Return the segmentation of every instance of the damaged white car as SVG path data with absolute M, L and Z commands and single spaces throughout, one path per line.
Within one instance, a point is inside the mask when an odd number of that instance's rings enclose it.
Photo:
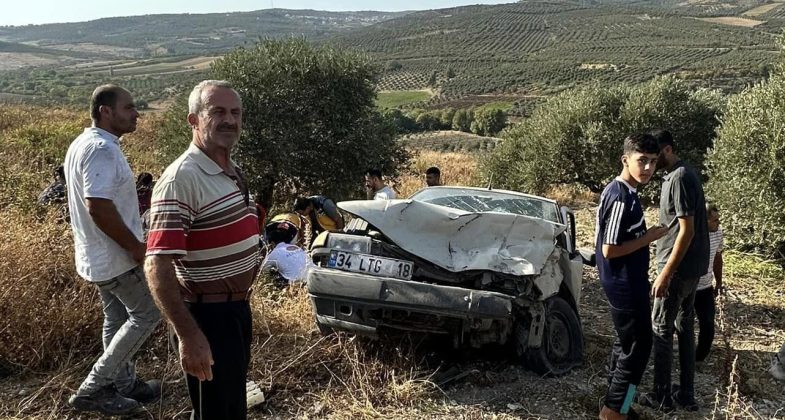
M 529 367 L 539 373 L 562 374 L 581 363 L 583 352 L 583 336 L 578 310 L 583 260 L 575 248 L 575 221 L 571 210 L 545 198 L 509 191 L 462 187 L 431 187 L 418 192 L 406 200 L 340 202 L 338 206 L 355 217 L 342 233 L 323 233 L 312 244 L 312 256 L 316 265 L 308 273 L 307 287 L 315 309 L 317 325 L 325 333 L 337 330 L 372 336 L 398 331 L 445 335 L 451 338 L 455 347 L 479 347 L 489 343 L 510 344 Z

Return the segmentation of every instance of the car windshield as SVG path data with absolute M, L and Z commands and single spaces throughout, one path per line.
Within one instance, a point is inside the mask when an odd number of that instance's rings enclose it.
M 538 198 L 495 191 L 458 188 L 444 188 L 432 187 L 421 190 L 414 195 L 410 199 L 428 203 L 471 212 L 494 212 L 507 213 L 539 218 L 556 223 L 560 223 L 558 216 L 558 207 L 554 202 Z

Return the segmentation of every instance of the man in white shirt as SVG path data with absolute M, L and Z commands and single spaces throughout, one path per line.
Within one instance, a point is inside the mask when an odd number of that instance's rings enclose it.
M 267 256 L 262 264 L 261 271 L 268 271 L 275 270 L 278 274 L 281 286 L 305 281 L 307 268 L 312 264 L 310 258 L 305 250 L 295 245 L 291 244 L 297 236 L 298 230 L 291 222 L 283 221 L 270 223 L 266 228 L 266 234 L 269 241 L 274 244 L 274 248 Z
M 134 177 L 120 146 L 118 137 L 136 130 L 136 121 L 139 115 L 129 92 L 115 85 L 104 85 L 95 89 L 91 101 L 91 114 L 93 125 L 74 140 L 67 151 L 65 162 L 66 183 L 69 187 L 68 205 L 74 240 L 76 270 L 80 276 L 98 287 L 104 313 L 103 334 L 103 352 L 76 393 L 70 397 L 69 404 L 80 411 L 95 411 L 110 415 L 124 415 L 137 410 L 141 404 L 152 402 L 160 398 L 160 381 L 143 381 L 136 377 L 133 356 L 159 323 L 160 314 L 151 296 L 141 266 L 146 248 L 143 237 Z
M 365 176 L 365 185 L 369 192 L 373 197 L 374 200 L 388 200 L 395 199 L 396 195 L 395 191 L 383 182 L 383 175 L 380 169 L 369 169 Z

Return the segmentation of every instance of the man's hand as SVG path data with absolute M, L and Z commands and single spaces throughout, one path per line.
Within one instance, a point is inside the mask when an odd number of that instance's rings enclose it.
M 726 291 L 724 285 L 721 283 L 717 283 L 715 288 L 714 289 L 714 296 L 717 297 L 717 296 L 724 295 Z
M 661 298 L 666 296 L 669 285 L 672 278 L 672 275 L 663 271 L 658 275 L 655 281 L 652 288 L 651 295 L 657 298 Z
M 185 372 L 197 378 L 201 381 L 209 380 L 213 379 L 212 371 L 211 367 L 214 363 L 211 352 L 209 343 L 204 335 L 200 330 L 196 333 L 187 337 L 180 337 L 179 344 L 181 359 L 181 364 Z
M 144 259 L 146 251 L 146 242 L 138 242 L 138 245 L 131 250 L 131 255 L 134 260 L 135 261 L 140 264 L 144 263 Z
M 665 226 L 661 225 L 657 225 L 650 228 L 646 231 L 644 235 L 649 243 L 653 242 L 665 236 L 669 229 Z

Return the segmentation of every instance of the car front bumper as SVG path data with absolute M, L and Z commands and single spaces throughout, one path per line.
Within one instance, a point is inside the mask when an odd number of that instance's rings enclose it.
M 372 276 L 319 267 L 309 269 L 307 287 L 314 305 L 317 321 L 320 326 L 359 334 L 375 336 L 380 328 L 431 333 L 480 332 L 492 333 L 496 338 L 490 341 L 504 340 L 499 337 L 507 332 L 512 320 L 512 297 L 501 293 Z

